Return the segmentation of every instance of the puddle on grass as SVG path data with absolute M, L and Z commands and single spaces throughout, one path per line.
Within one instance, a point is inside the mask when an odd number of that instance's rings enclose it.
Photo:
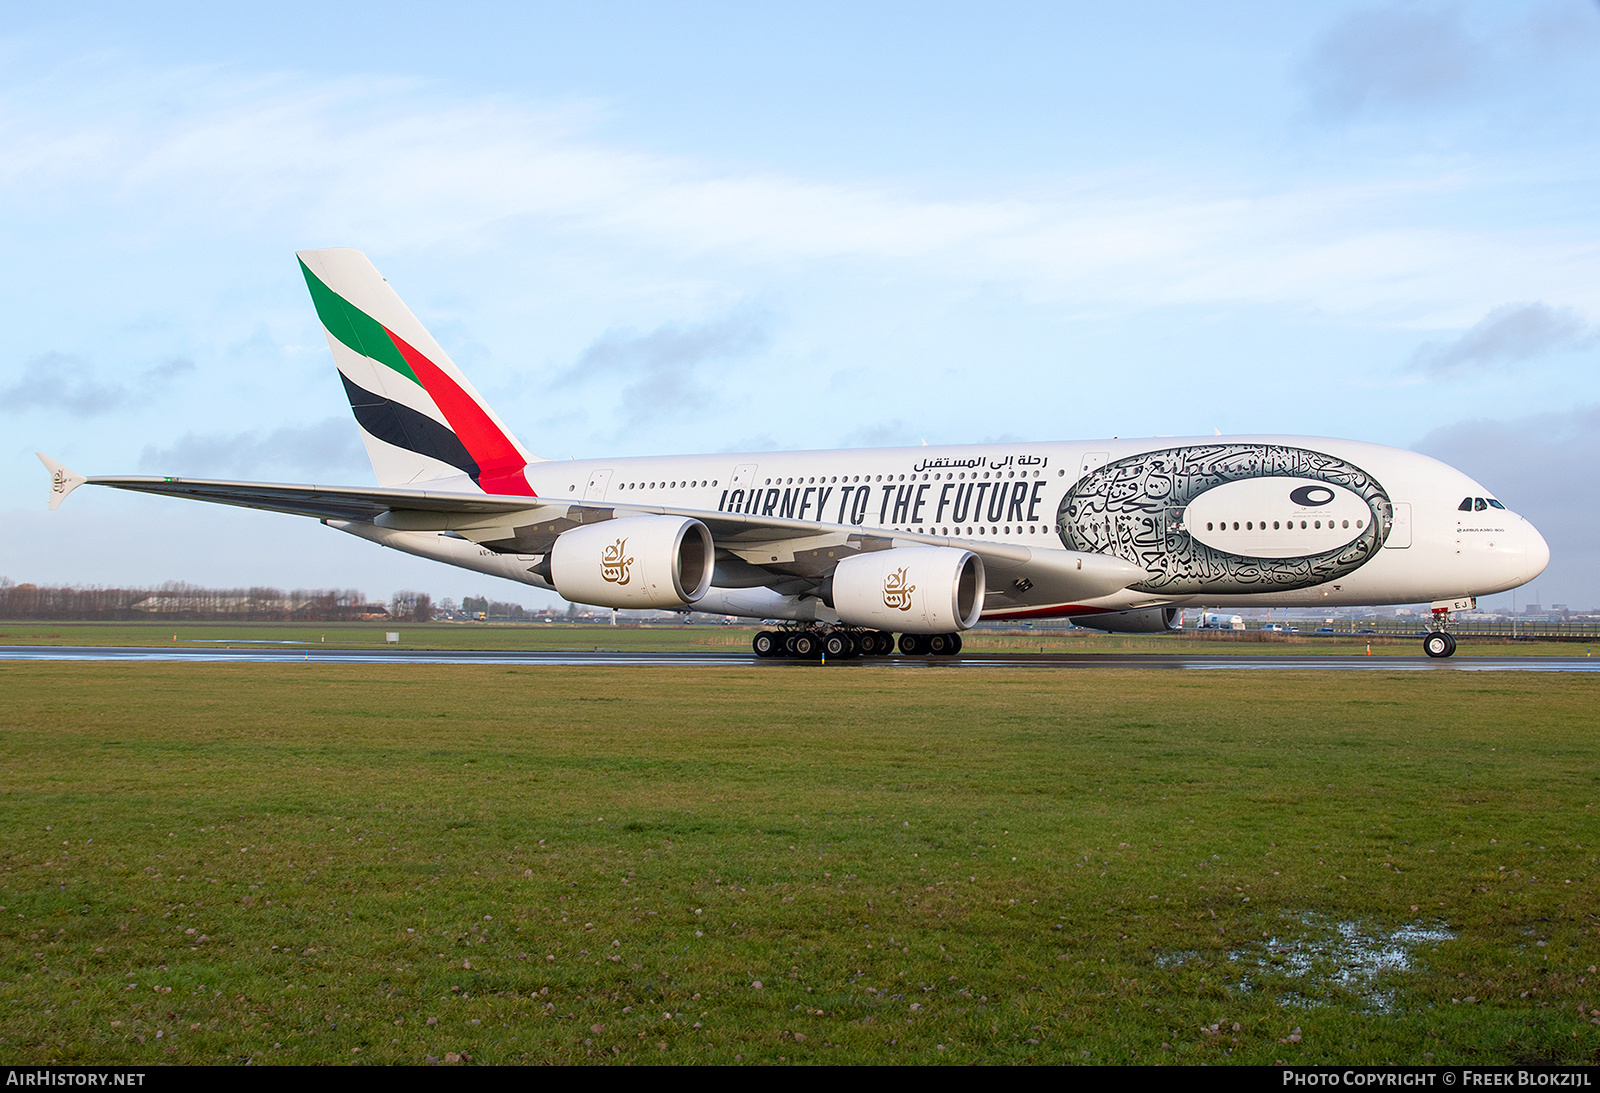
M 1295 920 L 1304 930 L 1291 937 L 1270 937 L 1227 952 L 1225 959 L 1241 973 L 1229 988 L 1243 993 L 1260 989 L 1268 976 L 1292 980 L 1299 989 L 1284 996 L 1285 1004 L 1313 1005 L 1332 989 L 1361 997 L 1375 1012 L 1392 1012 L 1396 993 L 1382 985 L 1386 973 L 1408 972 L 1417 949 L 1455 939 L 1455 935 L 1444 923 L 1414 923 L 1386 932 L 1356 921 L 1341 921 L 1310 911 L 1286 916 Z M 1158 966 L 1170 968 L 1206 958 L 1192 949 L 1156 958 Z

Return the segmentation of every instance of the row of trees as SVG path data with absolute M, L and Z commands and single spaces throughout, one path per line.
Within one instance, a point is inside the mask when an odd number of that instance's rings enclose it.
M 0 619 L 127 621 L 157 617 L 180 619 L 224 618 L 257 621 L 340 621 L 385 614 L 385 606 L 369 604 L 358 590 L 283 590 L 266 587 L 239 589 L 209 589 L 174 581 L 151 588 L 114 588 L 18 584 L 0 577 Z
M 464 613 L 475 617 L 480 614 L 490 618 L 503 618 L 515 620 L 528 618 L 529 614 L 521 604 L 490 600 L 484 597 L 476 597 L 468 596 L 463 599 L 461 609 Z
M 394 593 L 389 606 L 389 614 L 392 619 L 425 622 L 433 619 L 435 614 L 430 594 L 404 590 Z
M 177 619 L 232 619 L 248 621 L 343 621 L 377 617 L 400 621 L 422 622 L 456 615 L 456 603 L 450 597 L 436 603 L 428 593 L 405 590 L 395 592 L 387 604 L 369 602 L 359 590 L 282 590 L 265 586 L 242 589 L 211 589 L 174 581 L 147 588 L 115 588 L 18 584 L 0 576 L 0 619 L 21 619 L 97 621 L 132 621 L 155 617 Z M 498 619 L 525 619 L 533 616 L 522 605 L 470 596 L 463 599 L 459 611 L 474 617 L 479 614 Z

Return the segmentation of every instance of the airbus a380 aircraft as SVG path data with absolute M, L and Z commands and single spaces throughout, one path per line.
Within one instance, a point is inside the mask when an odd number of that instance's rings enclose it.
M 379 489 L 129 476 L 85 478 L 40 454 L 51 475 L 51 509 L 83 482 L 308 516 L 386 547 L 555 591 L 570 601 L 608 607 L 686 609 L 789 622 L 754 639 L 757 655 L 881 655 L 898 646 L 905 654 L 951 654 L 978 619 L 1070 618 L 1080 625 L 1119 631 L 1167 631 L 1183 606 L 1250 607 L 1333 606 L 1433 602 L 1435 622 L 1423 645 L 1431 657 L 1454 653 L 1447 612 L 1535 579 L 1549 561 L 1548 547 L 1536 529 L 1463 473 L 1417 453 L 1358 442 L 1287 436 L 1175 438 L 555 461 L 530 456 L 360 251 L 333 249 L 299 253 L 303 272 L 379 483 Z

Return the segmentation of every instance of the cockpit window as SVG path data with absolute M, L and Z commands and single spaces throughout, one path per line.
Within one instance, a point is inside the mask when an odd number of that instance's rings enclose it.
M 1461 511 L 1472 511 L 1473 505 L 1473 500 L 1470 496 L 1464 499 L 1457 508 Z
M 1489 497 L 1487 500 L 1489 506 L 1498 509 L 1504 510 L 1505 506 L 1497 500 Z
M 1474 499 L 1475 503 L 1474 507 L 1476 511 L 1487 511 L 1488 505 L 1485 499 L 1480 497 Z

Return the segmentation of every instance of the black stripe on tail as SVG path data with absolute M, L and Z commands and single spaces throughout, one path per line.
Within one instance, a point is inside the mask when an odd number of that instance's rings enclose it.
M 355 384 L 341 372 L 340 376 L 357 422 L 371 435 L 387 443 L 431 458 L 457 468 L 477 480 L 481 469 L 456 434 L 446 426 L 411 408 L 382 396 L 369 392 Z

